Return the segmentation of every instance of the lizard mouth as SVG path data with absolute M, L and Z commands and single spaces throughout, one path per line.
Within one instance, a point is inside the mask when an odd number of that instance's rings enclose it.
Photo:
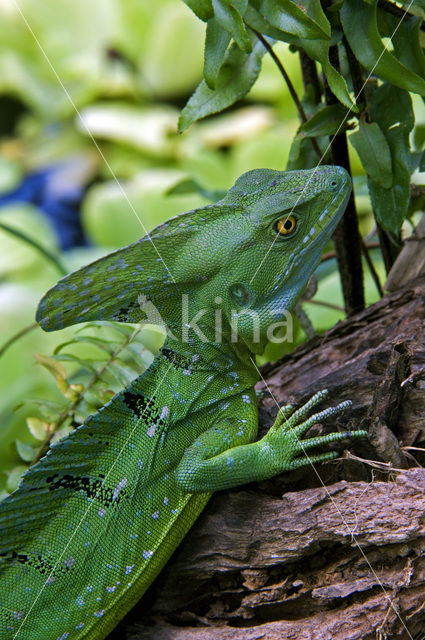
M 343 214 L 351 192 L 348 192 L 341 202 L 336 212 L 330 218 L 326 216 L 327 210 L 324 211 L 313 229 L 315 232 L 310 240 L 308 236 L 304 239 L 305 245 L 300 252 L 295 254 L 288 269 L 289 274 L 301 264 L 302 262 L 306 271 L 306 257 L 309 253 L 316 255 L 320 259 L 324 246 L 330 238 L 335 230 Z M 321 217 L 324 223 L 323 226 L 320 225 Z

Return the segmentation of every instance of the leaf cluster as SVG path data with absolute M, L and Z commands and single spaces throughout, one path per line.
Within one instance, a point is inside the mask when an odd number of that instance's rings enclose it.
M 313 75 L 320 87 L 313 87 L 306 77 L 300 128 L 292 145 L 288 168 L 305 168 L 313 166 L 321 160 L 332 161 L 328 137 L 354 129 L 349 139 L 356 150 L 367 175 L 369 192 L 377 222 L 389 233 L 397 236 L 404 220 L 411 211 L 410 190 L 411 174 L 423 164 L 422 154 L 409 142 L 414 122 L 411 93 L 425 96 L 425 59 L 422 46 L 424 35 L 422 18 L 425 14 L 424 0 L 405 1 L 406 11 L 388 0 L 381 2 L 366 0 L 339 0 L 331 3 L 312 0 L 184 0 L 198 18 L 206 22 L 204 77 L 182 111 L 179 122 L 180 132 L 199 119 L 229 107 L 248 93 L 259 76 L 263 54 L 278 40 L 287 43 L 313 64 Z M 318 79 L 316 64 L 323 76 Z
M 110 400 L 117 391 L 129 385 L 133 379 L 145 371 L 151 363 L 158 345 L 152 338 L 153 334 L 139 326 L 121 324 L 110 322 L 86 324 L 75 332 L 72 338 L 56 346 L 51 356 L 35 354 L 36 361 L 54 378 L 58 392 L 58 399 L 54 401 L 36 400 L 28 403 L 33 405 L 31 414 L 27 418 L 27 435 L 15 441 L 16 452 L 23 463 L 9 472 L 6 487 L 8 492 L 15 489 L 23 471 L 45 454 L 50 444 L 67 435 L 75 428 L 82 424 L 87 416 L 95 412 Z

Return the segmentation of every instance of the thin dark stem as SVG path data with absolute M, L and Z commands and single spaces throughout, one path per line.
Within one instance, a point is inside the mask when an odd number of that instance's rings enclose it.
M 262 43 L 274 61 L 279 70 L 283 77 L 287 85 L 292 98 L 296 106 L 300 119 L 303 123 L 307 122 L 307 117 L 301 102 L 289 77 L 287 73 L 280 60 L 267 40 L 263 35 L 250 27 Z
M 363 280 L 363 268 L 361 256 L 361 246 L 357 212 L 353 193 L 351 193 L 344 215 L 333 236 L 345 305 L 347 315 L 349 316 L 365 308 L 365 302 Z M 333 163 L 342 166 L 351 174 L 346 133 L 344 132 L 332 137 L 330 144 Z M 332 46 L 329 51 L 330 62 L 334 68 L 339 69 L 339 62 L 337 46 Z M 325 80 L 325 91 L 326 103 L 330 105 L 338 102 Z
M 325 253 L 324 253 L 321 258 L 321 262 L 324 262 L 328 260 L 336 258 L 336 252 L 334 251 L 330 251 Z M 380 246 L 379 242 L 372 242 L 368 243 L 365 243 L 365 247 L 369 250 L 373 249 L 380 248 Z
M 356 101 L 361 111 L 366 104 L 366 101 L 364 93 L 364 82 L 362 70 L 345 36 L 343 38 L 343 44 L 346 51 L 348 64 L 352 81 L 354 93 L 356 97 Z
M 386 272 L 388 274 L 398 255 L 401 249 L 401 242 L 400 238 L 397 238 L 397 242 L 392 241 L 391 237 L 389 235 L 381 226 L 377 221 L 377 230 Z
M 309 87 L 312 87 L 313 93 L 313 101 L 316 105 L 320 103 L 321 95 L 321 89 L 315 61 L 310 58 L 305 52 L 304 50 L 300 50 L 299 53 L 300 63 L 302 75 L 304 90 L 306 94 L 309 92 Z
M 58 257 L 57 257 L 33 238 L 29 236 L 25 233 L 17 228 L 11 227 L 7 224 L 3 222 L 0 222 L 0 229 L 18 238 L 29 245 L 34 248 L 55 266 L 62 275 L 66 275 L 68 272 L 66 268 L 62 264 Z
M 300 120 L 303 123 L 307 122 L 307 117 L 301 102 L 287 73 L 280 60 L 267 40 L 263 35 L 251 27 L 249 27 L 256 35 L 268 52 L 277 66 L 287 85 L 291 96 L 296 106 Z M 313 147 L 319 158 L 323 157 L 321 151 L 315 138 L 310 138 Z
M 304 304 L 311 304 L 323 307 L 342 312 L 344 312 L 344 308 L 338 305 L 333 304 L 325 301 L 315 300 L 316 299 L 312 299 L 304 301 Z
M 22 337 L 39 326 L 37 322 L 35 322 L 27 326 L 17 332 L 3 344 L 0 348 L 0 357 L 4 356 L 3 355 L 9 347 Z
M 373 279 L 377 288 L 380 297 L 383 297 L 383 290 L 380 281 L 379 277 L 374 266 L 373 262 L 370 257 L 368 249 L 362 237 L 360 237 L 361 249 L 366 261 Z
M 361 68 L 345 36 L 343 39 L 343 44 L 345 48 L 349 67 L 352 80 L 354 93 L 358 104 L 361 111 L 367 104 L 366 96 L 364 90 L 364 80 Z M 370 257 L 368 249 L 362 237 L 360 235 L 360 243 L 362 252 L 364 256 L 374 282 L 381 298 L 383 295 L 383 291 L 378 274 Z

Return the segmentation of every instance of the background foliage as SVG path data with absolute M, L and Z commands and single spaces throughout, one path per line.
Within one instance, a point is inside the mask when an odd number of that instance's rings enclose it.
M 38 299 L 64 273 L 131 241 L 170 216 L 209 202 L 245 171 L 255 168 L 305 168 L 315 166 L 323 153 L 325 162 L 350 163 L 356 189 L 350 217 L 359 227 L 381 282 L 399 250 L 403 222 L 422 206 L 422 189 L 411 192 L 411 179 L 420 184 L 425 136 L 423 26 L 425 4 L 341 0 L 334 2 L 279 0 L 186 0 L 129 0 L 19 1 L 20 14 L 13 0 L 0 0 L 0 329 L 3 342 L 32 323 Z M 0 360 L 0 488 L 13 489 L 25 465 L 39 457 L 54 432 L 65 433 L 147 365 L 163 339 L 156 329 L 146 328 L 133 337 L 133 327 L 93 326 L 49 336 L 36 327 L 6 349 Z M 344 235 L 350 243 L 342 292 L 335 258 L 330 254 L 320 267 L 317 299 L 332 301 L 333 308 L 307 303 L 305 307 L 317 332 L 325 330 L 348 311 L 362 306 L 363 278 L 359 244 L 356 263 L 351 260 L 353 234 Z M 364 270 L 364 287 L 367 304 L 380 296 L 368 269 Z M 292 83 L 289 90 L 276 63 L 266 50 L 267 45 L 279 59 Z M 340 239 L 339 262 L 344 262 L 344 236 Z M 299 326 L 295 334 L 297 343 L 305 337 Z M 410 8 L 400 25 L 404 5 Z M 338 135 L 329 147 L 329 136 Z

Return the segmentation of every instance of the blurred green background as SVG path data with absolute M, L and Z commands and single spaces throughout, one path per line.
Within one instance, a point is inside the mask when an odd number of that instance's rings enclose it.
M 180 0 L 73 0 L 20 0 L 21 15 L 13 0 L 0 0 L 0 223 L 23 232 L 58 257 L 67 272 L 137 238 L 168 217 L 211 202 L 199 193 L 166 194 L 169 189 L 189 177 L 207 191 L 227 189 L 241 173 L 257 167 L 285 168 L 292 139 L 298 127 L 296 111 L 285 84 L 270 57 L 265 55 L 261 76 L 245 100 L 230 111 L 197 124 L 180 136 L 176 133 L 178 113 L 202 77 L 204 26 Z M 35 360 L 34 353 L 51 354 L 57 345 L 75 337 L 75 328 L 49 335 L 36 328 L 14 343 L 0 358 L 0 489 L 13 489 L 21 472 L 37 449 L 37 421 L 32 421 L 28 430 L 25 417 L 41 418 L 56 410 L 61 394 L 57 384 L 61 374 L 52 375 Z M 34 322 L 34 314 L 39 298 L 61 275 L 57 267 L 35 248 L 0 227 L 0 341 L 3 345 L 13 334 Z M 324 262 L 317 298 L 341 305 L 339 282 L 334 261 Z M 360 165 L 353 149 L 349 149 L 357 184 L 356 194 L 363 234 L 373 226 Z M 342 312 L 310 304 L 305 307 L 317 330 L 323 331 L 344 316 Z M 148 327 L 138 336 L 139 354 L 145 365 L 161 343 L 161 333 Z M 298 57 L 281 43 L 275 46 L 297 90 L 302 95 Z M 95 340 L 76 344 L 78 357 L 100 361 Z M 67 369 L 70 383 L 88 379 L 74 360 Z M 376 291 L 368 276 L 366 287 L 369 302 L 378 299 Z M 299 329 L 295 341 L 305 338 Z M 115 386 L 125 383 L 125 373 Z M 64 227 L 63 215 L 70 217 Z

